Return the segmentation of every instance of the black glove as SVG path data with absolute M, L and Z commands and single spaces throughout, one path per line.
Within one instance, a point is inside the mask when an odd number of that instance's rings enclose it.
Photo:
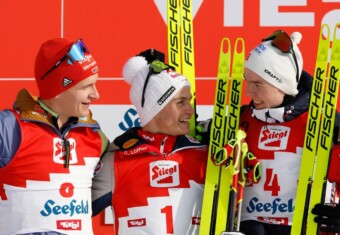
M 200 141 L 200 142 L 208 145 L 210 140 L 210 135 L 211 123 L 212 119 L 208 119 L 204 121 L 200 121 L 196 122 L 196 134 L 195 138 Z
M 137 56 L 142 56 L 147 60 L 148 64 L 152 63 L 155 60 L 159 60 L 163 62 L 165 62 L 165 57 L 164 53 L 160 52 L 153 48 L 146 50 L 138 54 Z
M 312 211 L 313 214 L 317 215 L 314 219 L 314 221 L 320 225 L 321 225 L 320 230 L 326 232 L 340 232 L 340 206 L 339 204 L 335 204 L 337 205 L 318 203 L 320 204 L 316 204 Z

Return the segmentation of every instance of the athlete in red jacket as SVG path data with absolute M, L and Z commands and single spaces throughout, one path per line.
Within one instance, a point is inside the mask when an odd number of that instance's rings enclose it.
M 241 230 L 244 234 L 261 235 L 290 235 L 293 216 L 303 216 L 294 213 L 294 207 L 304 141 L 312 83 L 312 78 L 307 72 L 303 71 L 303 58 L 298 46 L 302 36 L 300 33 L 296 32 L 289 36 L 284 31 L 278 30 L 266 38 L 256 47 L 250 53 L 245 62 L 244 77 L 246 81 L 246 93 L 252 100 L 241 116 L 241 125 L 247 133 L 246 139 L 250 151 L 260 160 L 262 172 L 261 179 L 258 184 L 251 184 L 245 187 L 243 200 Z M 336 126 L 339 127 L 339 116 L 337 116 Z
M 0 112 L 0 235 L 17 234 L 42 234 L 46 235 L 67 234 L 93 234 L 91 215 L 91 183 L 95 168 L 101 156 L 108 146 L 108 140 L 102 132 L 99 125 L 92 117 L 89 107 L 92 101 L 100 97 L 96 88 L 96 82 L 98 78 L 98 68 L 96 62 L 84 44 L 81 40 L 74 42 L 61 38 L 57 38 L 47 41 L 42 45 L 36 58 L 35 69 L 35 76 L 39 91 L 39 98 L 32 96 L 25 88 L 19 92 L 13 109 Z
M 106 154 L 102 163 L 102 168 L 94 179 L 93 188 L 93 207 L 95 215 L 112 203 L 116 235 L 126 235 L 153 234 L 158 235 L 175 234 L 179 235 L 188 234 L 198 234 L 199 230 L 201 208 L 207 156 L 207 146 L 186 135 L 189 131 L 189 120 L 195 109 L 189 104 L 192 97 L 188 80 L 184 77 L 159 60 L 146 60 L 157 51 L 149 50 L 145 57 L 137 56 L 132 58 L 124 65 L 123 74 L 125 80 L 131 84 L 130 99 L 135 106 L 140 118 L 142 128 L 133 128 L 115 139 L 111 146 L 119 147 L 114 151 Z

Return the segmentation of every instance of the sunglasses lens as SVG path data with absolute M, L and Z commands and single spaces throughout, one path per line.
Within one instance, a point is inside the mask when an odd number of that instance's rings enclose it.
M 153 71 L 153 72 L 157 73 L 161 73 L 162 71 L 167 69 L 171 67 L 170 66 L 166 64 L 161 61 L 157 60 L 156 60 L 152 62 L 150 66 Z
M 272 44 L 281 50 L 282 52 L 287 53 L 289 52 L 292 45 L 291 39 L 284 34 L 281 34 L 281 35 L 272 40 Z
M 89 51 L 85 45 L 81 40 L 78 40 L 71 48 L 67 54 L 69 59 L 68 62 L 70 64 L 74 63 L 74 62 L 83 60 L 85 55 L 84 56 L 85 51 L 87 53 L 89 53 Z
M 284 31 L 278 30 L 280 31 L 276 31 L 272 34 L 262 40 L 263 41 L 267 41 L 271 40 L 272 45 L 276 47 L 282 51 L 284 53 L 288 53 L 290 50 L 292 46 L 292 42 L 289 36 Z

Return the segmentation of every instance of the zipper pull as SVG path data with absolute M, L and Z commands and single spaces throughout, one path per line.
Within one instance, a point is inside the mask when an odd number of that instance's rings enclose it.
M 163 156 L 167 156 L 167 153 L 164 152 L 165 147 L 165 143 L 167 139 L 167 137 L 166 137 L 161 141 L 160 148 L 160 152 L 161 152 Z
M 64 140 L 65 154 L 65 163 L 64 167 L 67 168 L 69 168 L 70 154 L 70 142 L 68 140 Z

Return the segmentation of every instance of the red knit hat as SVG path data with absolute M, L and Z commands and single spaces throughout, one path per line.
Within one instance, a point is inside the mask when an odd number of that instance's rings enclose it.
M 61 38 L 54 38 L 56 39 L 49 40 L 43 43 L 36 57 L 35 64 L 35 78 L 39 91 L 39 97 L 42 99 L 49 99 L 54 97 L 64 91 L 70 88 L 79 82 L 92 75 L 98 73 L 98 68 L 96 62 L 85 46 L 81 41 L 74 42 Z M 78 43 L 83 45 L 87 49 L 81 52 L 80 59 L 73 61 L 68 57 L 63 57 L 69 53 Z

